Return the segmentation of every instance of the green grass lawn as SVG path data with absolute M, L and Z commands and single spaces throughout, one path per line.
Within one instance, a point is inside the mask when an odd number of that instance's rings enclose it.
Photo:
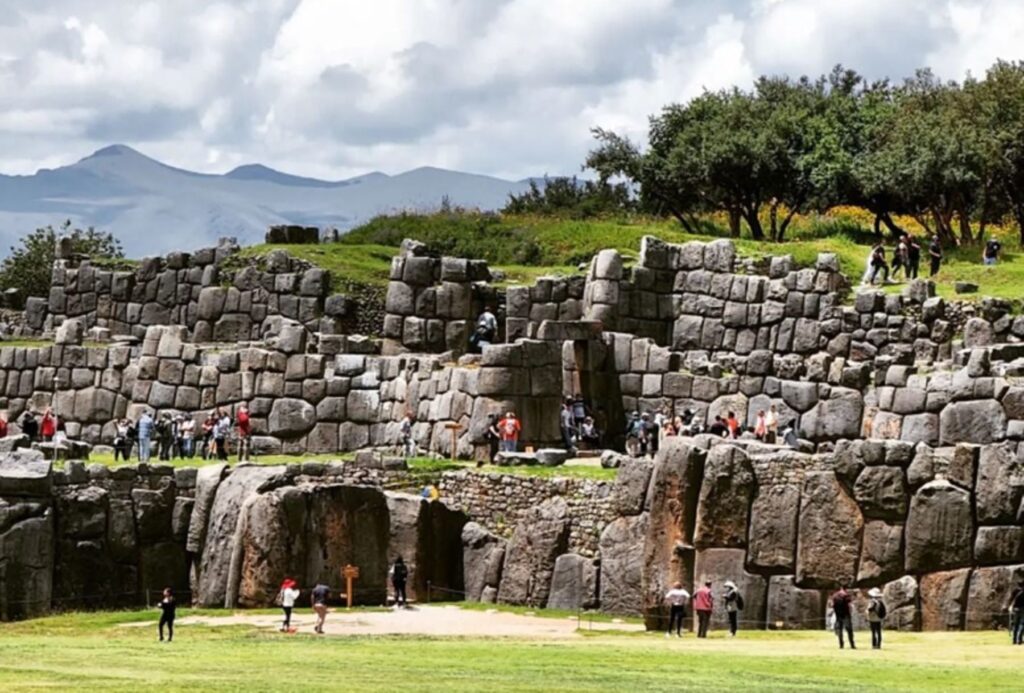
M 746 632 L 731 640 L 718 631 L 705 641 L 666 639 L 657 634 L 622 635 L 593 632 L 573 640 L 537 641 L 510 638 L 332 637 L 281 634 L 244 625 L 224 627 L 179 624 L 174 644 L 158 643 L 155 634 L 156 615 L 153 611 L 65 615 L 0 626 L 0 690 L 102 690 L 106 691 L 233 690 L 260 691 L 305 690 L 384 691 L 679 691 L 963 691 L 1020 690 L 1021 648 L 1011 647 L 1006 633 L 888 633 L 886 649 L 878 651 L 863 649 L 839 651 L 831 635 L 824 632 Z M 141 620 L 153 622 L 148 628 L 123 626 Z

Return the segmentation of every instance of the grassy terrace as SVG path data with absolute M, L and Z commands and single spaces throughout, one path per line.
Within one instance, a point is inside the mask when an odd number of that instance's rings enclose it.
M 515 638 L 392 636 L 317 637 L 309 634 L 284 635 L 251 626 L 178 625 L 173 644 L 158 643 L 155 634 L 156 612 L 71 613 L 20 623 L 0 624 L 0 689 L 7 691 L 50 689 L 122 691 L 229 690 L 264 691 L 292 690 L 487 691 L 838 691 L 965 691 L 1018 690 L 1020 665 L 1019 648 L 1011 647 L 1006 633 L 887 633 L 886 649 L 837 650 L 833 636 L 822 631 L 782 632 L 746 632 L 734 640 L 714 631 L 709 639 L 665 639 L 659 634 L 618 634 L 583 631 L 580 637 L 550 641 Z M 144 620 L 149 627 L 127 627 Z M 178 618 L 193 614 L 183 609 Z

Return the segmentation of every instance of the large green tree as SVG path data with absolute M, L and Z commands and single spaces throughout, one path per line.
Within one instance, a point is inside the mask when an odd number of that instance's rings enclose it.
M 11 247 L 9 255 L 0 262 L 0 289 L 18 288 L 24 296 L 48 296 L 50 287 L 52 266 L 56 256 L 57 238 L 65 238 L 71 253 L 96 258 L 123 258 L 124 254 L 120 242 L 110 233 L 98 231 L 92 228 L 85 229 L 71 228 L 70 222 L 65 222 L 59 232 L 51 226 L 38 229 L 20 239 L 19 245 Z

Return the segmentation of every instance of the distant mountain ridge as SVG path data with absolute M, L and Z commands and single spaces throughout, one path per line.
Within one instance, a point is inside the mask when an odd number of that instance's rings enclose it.
M 516 181 L 425 166 L 395 175 L 373 172 L 345 180 L 331 181 L 288 174 L 258 163 L 240 166 L 224 174 L 200 173 L 167 165 L 120 143 L 102 148 L 75 163 L 53 169 L 41 169 L 33 175 L 0 175 L 0 244 L 12 246 L 20 236 L 42 226 L 59 224 L 68 218 L 77 226 L 92 226 L 116 234 L 130 256 L 158 254 L 178 249 L 188 250 L 208 245 L 223 236 L 235 236 L 243 243 L 259 242 L 268 225 L 288 223 L 348 229 L 380 214 L 405 210 L 423 211 L 437 208 L 445 197 L 454 205 L 491 210 L 503 207 L 509 195 L 529 189 L 528 180 Z

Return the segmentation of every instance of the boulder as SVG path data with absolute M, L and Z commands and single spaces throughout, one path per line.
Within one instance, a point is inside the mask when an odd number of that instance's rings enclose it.
M 1008 597 L 1014 588 L 1024 580 L 1024 564 L 1005 566 L 977 568 L 971 574 L 968 588 L 964 627 L 968 630 L 991 630 L 995 629 L 1006 630 L 1008 626 L 1008 613 L 1005 606 Z
M 558 557 L 555 563 L 550 595 L 548 599 L 547 608 L 574 611 L 581 609 L 593 608 L 597 602 L 597 570 L 593 560 L 570 552 Z
M 83 341 L 85 333 L 85 327 L 81 320 L 77 319 L 66 319 L 57 327 L 54 338 L 54 343 L 58 345 L 81 345 Z
M 892 525 L 880 520 L 872 520 L 864 524 L 862 548 L 857 575 L 857 583 L 873 585 L 892 579 L 902 573 L 904 568 L 903 549 L 903 525 L 899 524 Z
M 881 466 L 866 466 L 858 476 L 854 485 L 854 496 L 866 517 L 894 520 L 902 520 L 906 514 L 908 493 L 903 469 L 897 466 Z
M 711 449 L 706 459 L 698 503 L 693 544 L 699 548 L 729 548 L 747 546 L 747 529 L 752 499 L 756 491 L 756 479 L 747 455 L 742 449 L 731 445 L 719 445 Z
M 977 479 L 975 493 L 976 515 L 979 524 L 1011 524 L 1017 521 L 1017 511 L 1024 496 L 1024 464 L 1013 449 L 1004 444 L 981 447 L 977 470 Z
M 971 564 L 974 527 L 969 493 L 945 480 L 936 480 L 923 485 L 912 498 L 906 524 L 905 537 L 906 548 L 905 563 L 907 572 L 920 574 L 965 566 Z
M 0 499 L 0 560 L 0 621 L 16 620 L 40 616 L 48 612 L 52 601 L 54 567 L 54 523 L 52 510 L 44 503 L 10 503 Z
M 856 577 L 863 526 L 863 517 L 857 503 L 847 494 L 832 471 L 810 472 L 805 476 L 800 510 L 797 549 L 796 575 L 798 586 L 827 588 L 840 584 L 851 584 Z
M 793 482 L 760 487 L 752 503 L 749 535 L 748 558 L 751 565 L 761 568 L 793 570 L 795 568 L 798 521 L 798 512 L 800 505 L 800 487 Z
M 135 522 L 140 540 L 147 543 L 157 543 L 171 538 L 171 522 L 174 500 L 174 492 L 169 486 L 165 491 L 161 491 L 145 489 L 133 489 L 131 494 L 135 518 Z
M 270 434 L 278 437 L 289 438 L 297 437 L 309 432 L 316 423 L 316 410 L 313 405 L 305 401 L 291 398 L 283 398 L 274 400 L 268 420 Z
M 506 541 L 474 522 L 469 522 L 463 528 L 462 535 L 464 582 L 467 601 L 480 601 L 483 591 L 489 587 L 496 591 L 499 586 L 506 547 Z
M 1005 437 L 1006 425 L 1006 416 L 1002 405 L 994 399 L 977 400 L 953 402 L 944 407 L 940 415 L 940 445 L 952 445 L 960 442 L 986 444 L 1000 441 Z
M 768 588 L 766 621 L 768 629 L 809 629 L 820 628 L 824 621 L 826 596 L 821 590 L 797 588 L 795 577 L 791 575 L 774 575 L 769 578 Z
M 600 606 L 602 611 L 615 614 L 634 615 L 641 613 L 645 597 L 644 586 L 646 570 L 644 544 L 649 528 L 649 513 L 617 518 L 607 525 L 602 533 L 599 544 L 601 559 Z
M 858 437 L 860 433 L 864 406 L 863 398 L 859 392 L 853 389 L 836 387 L 832 389 L 829 400 L 821 400 L 802 416 L 799 423 L 800 437 L 815 441 L 832 440 L 844 438 L 849 439 Z
M 542 607 L 546 605 L 555 563 L 558 556 L 566 552 L 569 536 L 570 522 L 568 505 L 563 497 L 557 496 L 548 499 L 524 514 L 507 546 L 498 597 L 501 603 L 527 605 Z
M 920 578 L 921 618 L 921 628 L 926 631 L 941 630 L 961 630 L 964 625 L 964 619 L 967 602 L 969 580 L 971 569 L 964 569 L 931 573 L 924 575 Z
M 227 464 L 220 463 L 201 467 L 197 471 L 195 487 L 195 500 L 189 520 L 188 533 L 185 546 L 188 553 L 198 554 L 202 552 L 207 530 L 207 525 L 210 517 L 209 512 L 214 500 L 218 487 L 228 468 Z
M 740 618 L 751 623 L 751 628 L 761 628 L 765 620 L 767 595 L 767 581 L 763 576 L 747 573 L 744 568 L 745 552 L 741 549 L 705 549 L 697 551 L 694 572 L 694 586 L 702 585 L 706 581 L 711 581 L 714 594 L 719 594 L 725 581 L 730 580 L 735 583 L 745 602 Z M 727 615 L 724 608 L 717 608 L 712 611 L 711 627 L 721 628 L 727 626 Z
M 974 560 L 976 564 L 989 565 L 1020 562 L 1024 557 L 1024 527 L 1013 525 L 1009 526 L 988 526 L 978 527 L 974 548 Z
M 646 459 L 628 457 L 618 469 L 615 483 L 612 491 L 614 508 L 618 515 L 638 515 L 645 509 L 645 502 L 654 464 Z
M 606 450 L 602 452 L 600 459 L 601 466 L 604 468 L 618 468 L 624 464 L 627 460 L 634 459 L 626 455 L 616 452 L 613 450 Z
M 0 496 L 49 497 L 52 487 L 52 462 L 37 451 L 17 450 L 0 455 Z

